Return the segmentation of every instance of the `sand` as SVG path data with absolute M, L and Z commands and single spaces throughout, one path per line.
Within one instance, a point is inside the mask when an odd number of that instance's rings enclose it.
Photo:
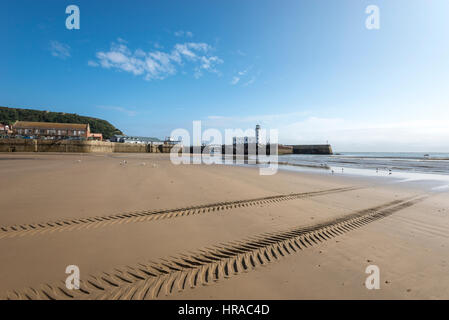
M 172 165 L 167 154 L 0 154 L 0 244 L 0 298 L 115 299 L 393 299 L 449 299 L 449 199 L 446 192 L 432 192 L 427 188 L 352 176 L 283 171 L 271 176 L 261 176 L 255 167 L 215 165 Z M 64 284 L 67 265 L 77 265 L 80 270 L 82 290 L 67 290 Z M 366 269 L 371 264 L 380 268 L 380 289 L 369 290 L 365 287 Z

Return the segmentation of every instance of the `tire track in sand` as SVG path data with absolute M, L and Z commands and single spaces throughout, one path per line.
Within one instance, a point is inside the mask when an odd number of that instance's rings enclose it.
M 392 201 L 378 206 L 358 211 L 342 217 L 308 227 L 300 226 L 286 230 L 262 234 L 239 241 L 235 241 L 200 250 L 196 252 L 186 252 L 175 257 L 170 257 L 157 261 L 119 268 L 97 275 L 91 275 L 80 281 L 80 290 L 67 290 L 63 281 L 55 285 L 45 284 L 37 288 L 31 288 L 7 293 L 5 299 L 154 299 L 190 288 L 211 284 L 234 275 L 251 271 L 259 267 L 276 261 L 286 256 L 294 254 L 359 228 L 365 225 L 391 215 L 398 211 L 409 207 L 425 199 L 425 196 Z
M 131 212 L 105 216 L 97 216 L 84 218 L 70 219 L 65 219 L 40 223 L 32 223 L 7 226 L 0 226 L 0 239 L 21 236 L 29 236 L 38 234 L 94 228 L 104 227 L 109 225 L 165 219 L 207 213 L 229 210 L 244 207 L 250 207 L 260 205 L 269 205 L 284 201 L 306 198 L 335 193 L 344 192 L 360 189 L 355 187 L 348 187 L 344 188 L 336 188 L 317 191 L 271 196 L 253 199 L 231 201 L 192 206 L 181 208 L 158 210 L 150 210 Z

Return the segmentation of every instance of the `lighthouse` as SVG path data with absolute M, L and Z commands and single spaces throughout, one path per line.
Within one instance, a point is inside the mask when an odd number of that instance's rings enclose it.
M 260 125 L 257 124 L 255 129 L 256 143 L 257 147 L 259 145 L 260 139 L 259 141 L 260 135 Z

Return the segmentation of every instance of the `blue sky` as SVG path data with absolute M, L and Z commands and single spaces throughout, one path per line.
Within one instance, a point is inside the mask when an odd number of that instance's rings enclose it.
M 0 38 L 3 44 L 0 54 L 0 105 L 75 113 L 106 119 L 129 135 L 167 136 L 174 128 L 192 129 L 192 120 L 201 120 L 204 128 L 253 128 L 258 122 L 265 128 L 279 129 L 280 143 L 323 143 L 328 140 L 336 151 L 449 151 L 449 1 L 445 0 L 351 0 L 329 1 L 318 0 L 172 1 L 15 1 L 0 1 Z M 75 3 L 80 9 L 80 30 L 67 30 L 65 7 Z M 368 30 L 365 26 L 367 5 L 377 5 L 380 9 L 380 30 Z

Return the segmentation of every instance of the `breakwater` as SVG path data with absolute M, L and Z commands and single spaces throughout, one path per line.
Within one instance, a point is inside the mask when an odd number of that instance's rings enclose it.
M 333 154 L 332 148 L 330 144 L 326 144 L 324 145 L 292 145 L 292 153 L 295 154 L 312 154 L 329 155 Z
M 93 153 L 95 152 L 108 153 L 120 152 L 125 153 L 169 153 L 173 146 L 169 144 L 139 144 L 78 140 L 50 140 L 28 139 L 0 139 L 0 152 L 62 152 L 85 153 Z M 290 146 L 278 145 L 262 145 L 258 146 L 250 144 L 244 144 L 240 145 L 223 145 L 220 147 L 222 154 L 255 154 L 260 153 L 269 155 L 270 153 L 279 154 L 322 154 L 327 155 L 332 154 L 332 149 L 330 145 L 294 145 Z M 197 151 L 194 147 L 188 147 L 182 148 L 184 152 L 191 153 L 204 152 L 205 146 L 200 146 Z
M 96 141 L 68 140 L 48 140 L 26 139 L 0 139 L 0 152 L 62 152 L 85 153 L 93 153 L 97 152 L 102 153 L 111 153 L 115 152 L 130 153 L 169 153 L 173 145 L 161 145 L 121 143 Z

